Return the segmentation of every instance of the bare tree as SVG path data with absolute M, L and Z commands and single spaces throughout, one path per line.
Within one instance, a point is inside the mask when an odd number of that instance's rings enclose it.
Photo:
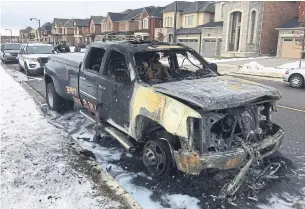
M 165 37 L 165 36 L 162 30 L 160 30 L 159 32 L 158 30 L 157 39 L 158 41 L 163 42 Z

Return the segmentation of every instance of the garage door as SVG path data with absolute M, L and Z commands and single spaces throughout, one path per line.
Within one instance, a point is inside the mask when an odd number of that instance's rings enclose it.
M 198 43 L 199 45 L 198 39 L 178 39 L 178 42 L 187 46 L 197 51 L 198 52 L 199 47 Z
M 216 55 L 216 39 L 203 39 L 202 48 L 202 53 L 204 57 L 212 57 Z
M 283 38 L 281 50 L 281 57 L 294 58 L 300 58 L 301 48 L 300 39 L 294 38 Z

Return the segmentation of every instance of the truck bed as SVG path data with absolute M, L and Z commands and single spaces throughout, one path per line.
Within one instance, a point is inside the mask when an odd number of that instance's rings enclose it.
M 76 53 L 66 53 L 58 54 L 50 56 L 50 59 L 63 63 L 70 65 L 71 65 L 78 68 L 81 62 L 82 62 L 85 55 L 85 53 L 80 53 L 74 52 Z

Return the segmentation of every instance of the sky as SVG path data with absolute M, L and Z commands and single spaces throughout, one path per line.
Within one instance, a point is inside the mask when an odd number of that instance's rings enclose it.
M 13 1 L 1 1 L 0 5 L 1 29 L 0 31 L 1 35 L 10 35 L 10 32 L 4 29 L 11 29 L 14 35 L 19 35 L 19 30 L 30 26 L 33 28 L 38 28 L 38 21 L 30 21 L 31 16 L 40 20 L 42 25 L 46 22 L 52 22 L 54 18 L 90 18 L 91 15 L 101 15 L 106 16 L 107 12 L 121 12 L 127 9 L 133 9 L 140 8 L 146 6 L 164 6 L 172 2 L 167 0 L 159 1 L 151 1 L 147 0 L 137 1 Z

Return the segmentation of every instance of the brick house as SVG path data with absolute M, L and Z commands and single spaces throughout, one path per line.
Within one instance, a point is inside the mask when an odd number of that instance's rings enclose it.
M 102 21 L 106 18 L 102 16 L 91 16 L 90 19 L 90 25 L 89 34 L 91 43 L 93 41 L 98 41 L 102 39 L 101 33 L 102 33 L 101 29 L 102 23 Z
M 233 1 L 229 2 L 215 2 L 215 21 L 214 33 L 209 26 L 207 29 L 206 24 L 201 26 L 202 36 L 202 55 L 218 55 L 230 57 L 245 57 L 258 56 L 260 53 L 265 54 L 270 54 L 275 52 L 277 48 L 277 41 L 278 33 L 275 27 L 284 23 L 295 16 L 296 10 L 296 2 L 272 1 Z M 219 30 L 222 30 L 222 37 L 219 39 Z M 214 53 L 208 52 L 212 49 Z M 216 41 L 217 36 L 219 40 Z
M 177 8 L 176 29 L 177 27 L 176 36 L 176 41 L 183 44 L 188 46 L 194 49 L 199 53 L 201 49 L 201 31 L 197 26 L 213 21 L 214 19 L 215 6 L 213 2 L 207 1 L 200 1 L 192 2 L 178 1 L 172 3 L 168 5 L 161 11 L 163 15 L 163 28 L 156 30 L 155 35 L 156 37 L 162 33 L 164 37 L 164 41 L 173 42 L 175 9 L 177 3 Z
M 81 43 L 85 43 L 89 44 L 91 41 L 89 36 L 88 36 L 90 33 L 90 19 L 73 19 L 74 30 L 74 34 L 75 42 L 76 44 Z
M 49 22 L 46 23 L 42 25 L 40 30 L 41 36 L 41 41 L 44 43 L 51 43 L 52 41 L 52 24 Z
M 63 36 L 66 36 L 67 34 L 71 34 L 71 29 L 67 29 L 67 33 L 66 30 L 67 26 L 63 26 L 70 20 L 68 19 L 58 18 L 54 18 L 53 22 L 52 23 L 52 28 L 53 44 L 57 44 L 63 41 Z
M 135 9 L 133 10 L 129 9 L 121 13 L 114 13 L 108 12 L 107 16 L 103 22 L 102 23 L 102 34 L 109 39 L 112 39 L 121 40 L 134 38 L 134 31 L 138 30 L 140 22 L 140 17 L 142 13 L 143 9 L 144 8 L 138 8 L 140 9 Z
M 298 12 L 297 10 L 298 16 L 291 19 L 279 26 L 277 28 L 279 34 L 278 38 L 277 53 L 277 57 L 279 57 L 300 58 L 302 51 L 302 40 L 304 35 L 305 23 L 305 3 L 303 0 L 302 2 L 298 2 L 297 6 Z
M 65 41 L 70 45 L 74 45 L 78 43 L 87 42 L 85 43 L 90 43 L 90 39 L 88 35 L 90 31 L 89 27 L 90 19 L 68 19 L 54 18 L 52 25 L 53 44 L 57 44 L 61 42 L 61 41 Z
M 141 39 L 146 40 L 156 40 L 155 33 L 155 29 L 158 28 L 162 28 L 162 25 L 163 19 L 161 11 L 165 8 L 163 7 L 159 7 L 149 6 L 151 7 L 147 7 L 143 8 L 142 12 L 139 18 L 139 25 L 138 30 L 134 33 L 135 37 L 141 37 Z
M 22 30 L 20 30 L 20 36 L 19 34 L 20 40 L 20 42 L 23 43 L 27 43 L 35 40 L 35 30 L 29 26 L 29 27 L 26 28 Z

